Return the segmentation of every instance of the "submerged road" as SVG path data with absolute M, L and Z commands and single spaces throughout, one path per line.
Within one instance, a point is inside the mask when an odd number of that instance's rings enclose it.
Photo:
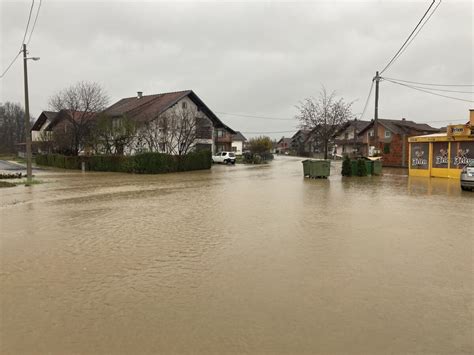
M 474 193 L 461 191 L 458 181 L 446 179 L 408 178 L 402 170 L 384 170 L 384 177 L 341 178 L 339 164 L 335 164 L 328 180 L 303 179 L 301 158 L 279 157 L 266 166 L 214 166 L 211 170 L 161 175 L 142 175 L 51 170 L 40 171 L 37 176 L 43 183 L 29 187 L 21 186 L 0 190 L 0 353 L 5 354 L 316 354 L 474 354 L 473 259 L 474 240 L 472 232 Z

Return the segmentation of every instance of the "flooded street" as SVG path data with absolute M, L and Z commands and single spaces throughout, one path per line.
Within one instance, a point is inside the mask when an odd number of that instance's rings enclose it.
M 141 175 L 53 170 L 37 173 L 43 184 L 0 189 L 1 266 L 0 283 L 0 354 L 187 354 L 263 353 L 378 354 L 389 353 L 466 354 L 474 352 L 473 259 L 473 222 L 474 193 L 460 191 L 459 182 L 445 179 L 409 178 L 400 170 L 386 170 L 383 177 L 341 179 L 340 164 L 333 165 L 332 176 L 327 180 L 309 180 L 302 177 L 301 158 L 279 157 L 267 166 L 215 166 L 209 171 L 161 175 Z

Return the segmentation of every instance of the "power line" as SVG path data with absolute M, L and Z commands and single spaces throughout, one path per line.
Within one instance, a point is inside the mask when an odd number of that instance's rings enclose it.
M 222 112 L 217 112 L 216 110 L 216 113 L 221 114 L 233 116 L 243 117 L 252 118 L 264 119 L 271 120 L 283 120 L 294 121 L 294 118 L 290 119 L 291 118 L 282 118 L 263 116 L 259 116 L 243 114 L 239 114 Z
M 4 71 L 0 76 L 0 78 L 3 78 L 8 71 L 12 66 L 17 59 L 21 53 L 21 52 L 20 50 L 10 63 Z
M 28 30 L 31 18 L 32 12 L 34 5 L 34 0 L 32 0 L 32 2 L 29 13 L 27 24 L 23 38 L 21 44 L 25 43 L 25 40 Z
M 444 95 L 436 93 L 426 90 L 420 88 L 405 84 L 401 83 L 386 79 L 386 80 L 395 84 L 403 86 L 419 91 L 434 95 L 452 99 L 460 101 L 470 102 L 474 102 L 473 100 L 469 100 L 455 97 Z
M 432 91 L 450 92 L 454 93 L 469 94 L 474 94 L 474 91 L 465 91 L 451 90 L 435 88 L 429 88 L 421 86 L 414 85 L 410 85 L 411 87 L 416 88 L 424 89 L 428 89 Z M 398 82 L 395 80 L 387 80 L 393 82 Z
M 384 77 L 384 79 L 390 80 L 407 83 L 422 85 L 429 86 L 435 86 L 456 87 L 474 87 L 474 84 L 442 84 L 426 83 L 410 81 L 400 79 L 390 78 Z
M 363 110 L 359 118 L 359 120 L 362 120 L 368 106 L 368 105 L 371 95 L 373 89 L 374 81 L 372 81 L 370 88 L 369 93 L 366 100 Z
M 408 47 L 421 31 L 426 24 L 430 19 L 440 5 L 441 4 L 441 0 L 440 1 L 431 13 L 426 20 L 421 26 L 419 29 L 410 40 L 400 53 L 397 58 L 401 56 Z
M 40 1 L 35 18 L 32 28 L 32 29 L 29 36 L 26 44 L 29 44 L 30 41 L 35 28 L 36 24 L 39 14 L 42 3 L 42 0 L 40 0 Z
M 242 132 L 240 133 L 249 134 L 272 134 L 287 133 L 291 133 L 295 132 L 295 130 L 291 130 L 289 131 L 276 131 L 268 132 L 270 131 L 252 132 Z
M 32 0 L 32 3 L 30 9 L 27 23 L 25 31 L 20 48 L 20 50 L 12 60 L 5 70 L 4 70 L 0 76 L 0 78 L 3 78 L 15 62 L 19 56 L 22 50 L 22 44 L 24 43 L 28 30 L 34 4 L 34 0 Z
M 423 16 L 410 34 L 400 48 L 392 58 L 387 64 L 380 72 L 380 74 L 381 74 L 388 69 L 391 65 L 397 58 L 405 46 L 417 29 L 432 7 L 435 2 L 435 0 L 433 0 L 429 7 L 426 11 Z

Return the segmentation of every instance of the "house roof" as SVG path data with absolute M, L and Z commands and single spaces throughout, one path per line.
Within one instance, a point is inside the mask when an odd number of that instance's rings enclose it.
M 177 103 L 182 98 L 187 97 L 195 103 L 199 110 L 203 112 L 212 120 L 215 127 L 227 129 L 230 133 L 235 134 L 236 132 L 222 122 L 204 103 L 192 90 L 181 91 L 149 95 L 144 95 L 139 98 L 135 96 L 121 99 L 103 111 L 104 114 L 114 117 L 121 116 L 126 116 L 131 119 L 142 122 L 155 118 Z
M 240 131 L 236 131 L 236 133 L 233 137 L 233 140 L 236 141 L 247 141 L 247 140 Z
M 42 111 L 42 112 L 35 122 L 31 128 L 32 131 L 39 131 L 46 121 L 48 119 L 52 121 L 57 116 L 58 112 L 48 111 Z
M 294 139 L 301 135 L 303 138 L 304 140 L 311 132 L 311 130 L 299 129 L 291 138 L 292 141 Z
M 421 132 L 439 132 L 439 129 L 431 127 L 427 124 L 421 123 L 416 123 L 416 122 L 403 119 L 402 120 L 384 119 L 379 119 L 378 122 L 384 127 L 393 133 L 398 134 L 406 134 L 413 130 Z M 375 120 L 371 120 L 369 125 L 368 125 L 358 133 L 361 134 L 368 129 L 373 126 Z
M 350 128 L 355 128 L 357 132 L 361 132 L 363 130 L 371 124 L 371 121 L 351 120 L 349 121 L 348 121 L 336 132 L 334 136 L 336 136 L 340 134 L 346 130 Z
M 292 140 L 292 138 L 290 138 L 282 137 L 277 143 L 277 144 L 284 143 L 290 144 Z

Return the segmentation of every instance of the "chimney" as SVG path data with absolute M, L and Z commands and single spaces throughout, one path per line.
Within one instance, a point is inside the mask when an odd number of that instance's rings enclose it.
M 402 121 L 406 121 L 406 117 L 405 119 L 403 116 Z
M 142 91 L 138 91 L 137 94 L 137 99 L 138 99 L 142 98 L 143 94 L 143 92 Z

